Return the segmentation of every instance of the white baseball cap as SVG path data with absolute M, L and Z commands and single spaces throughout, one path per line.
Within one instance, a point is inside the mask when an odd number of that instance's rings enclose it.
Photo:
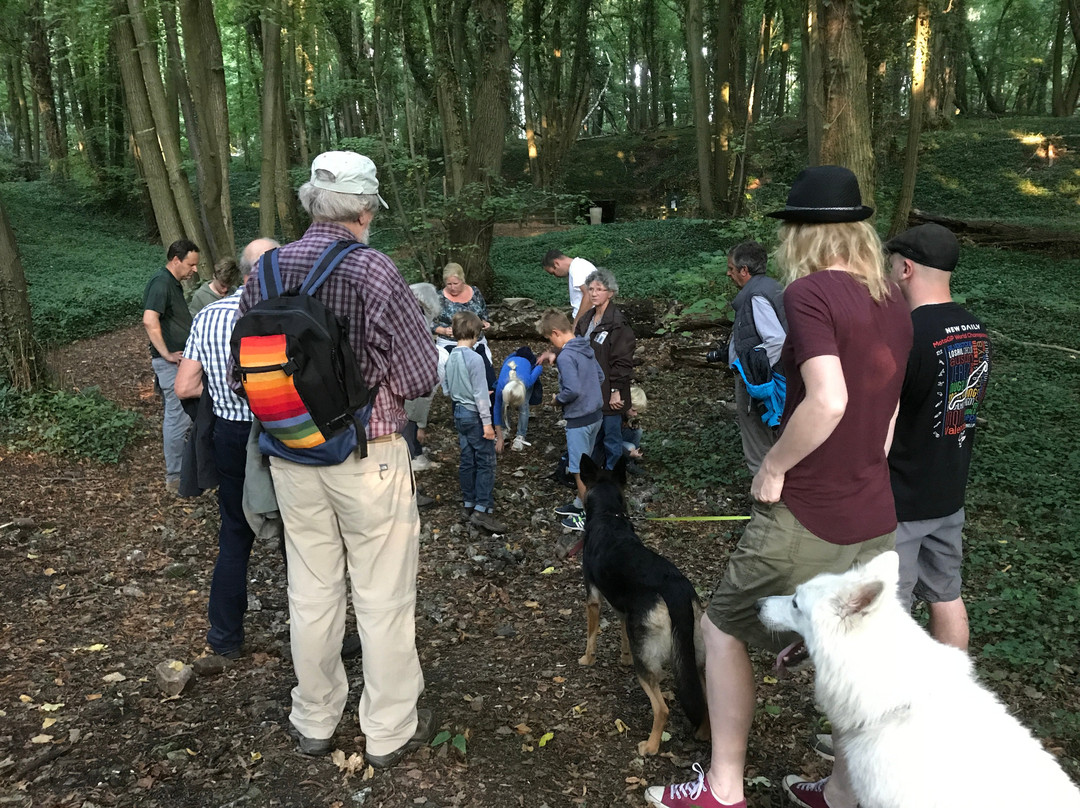
M 367 157 L 351 151 L 329 151 L 319 155 L 312 161 L 310 182 L 314 187 L 338 193 L 376 195 L 383 207 L 388 209 L 388 205 L 378 192 L 379 184 L 376 174 L 376 167 L 372 160 Z

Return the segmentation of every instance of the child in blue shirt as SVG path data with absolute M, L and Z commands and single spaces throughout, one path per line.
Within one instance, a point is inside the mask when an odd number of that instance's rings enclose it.
M 537 403 L 533 394 L 542 372 L 542 365 L 537 364 L 532 350 L 527 346 L 522 346 L 504 361 L 495 387 L 495 395 L 493 407 L 493 421 L 496 437 L 496 452 L 501 454 L 504 444 L 503 426 L 507 424 L 509 411 L 513 408 L 518 412 L 516 435 L 511 447 L 513 451 L 523 451 L 524 447 L 532 445 L 526 440 L 531 403 Z
M 453 400 L 453 412 L 461 452 L 459 480 L 463 501 L 463 516 L 473 525 L 493 533 L 503 533 L 507 529 L 493 517 L 494 499 L 493 495 L 496 461 L 490 397 L 484 360 L 472 349 L 482 332 L 482 322 L 475 313 L 464 311 L 453 315 L 451 326 L 456 345 L 446 364 L 443 391 Z

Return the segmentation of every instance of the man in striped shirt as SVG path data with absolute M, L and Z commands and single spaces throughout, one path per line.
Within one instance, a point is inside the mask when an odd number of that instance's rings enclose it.
M 209 391 L 215 415 L 213 453 L 219 479 L 219 553 L 212 580 L 208 607 L 209 629 L 206 639 L 216 653 L 229 659 L 239 658 L 244 638 L 243 620 L 247 607 L 247 568 L 254 537 L 243 510 L 243 491 L 245 478 L 246 446 L 253 418 L 246 401 L 237 396 L 228 383 L 230 340 L 240 301 L 241 289 L 203 308 L 194 318 L 175 381 L 176 394 L 180 399 L 201 397 L 204 384 Z M 239 261 L 242 275 L 246 278 L 258 257 L 278 244 L 270 239 L 257 239 L 246 247 Z
M 348 335 L 367 389 L 377 391 L 367 427 L 367 457 L 354 453 L 338 466 L 311 466 L 271 456 L 271 471 L 286 534 L 292 654 L 298 685 L 292 690 L 291 731 L 305 755 L 329 754 L 348 696 L 348 681 L 338 653 L 345 630 L 346 592 L 343 570 L 348 569 L 363 655 L 364 687 L 359 706 L 360 726 L 366 738 L 365 759 L 373 767 L 386 768 L 431 739 L 437 726 L 430 710 L 416 708 L 424 682 L 415 641 L 415 609 L 420 527 L 407 444 L 399 433 L 407 421 L 403 402 L 430 393 L 437 380 L 437 354 L 417 302 L 391 259 L 367 246 L 349 254 L 314 295 L 339 317 L 348 317 Z M 283 288 L 299 287 L 326 247 L 339 239 L 367 243 L 373 216 L 383 204 L 373 161 L 359 154 L 338 151 L 321 154 L 312 162 L 311 179 L 298 190 L 299 200 L 314 221 L 300 240 L 282 247 L 278 254 Z M 241 294 L 240 316 L 260 300 L 258 273 L 252 273 Z

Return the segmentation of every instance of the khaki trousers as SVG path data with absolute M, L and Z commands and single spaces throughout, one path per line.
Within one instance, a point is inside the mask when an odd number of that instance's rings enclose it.
M 415 642 L 415 612 L 419 525 L 409 455 L 405 441 L 397 434 L 369 443 L 367 458 L 351 457 L 340 465 L 325 467 L 306 466 L 271 457 L 271 470 L 285 529 L 288 572 L 291 647 L 298 684 L 292 691 L 291 724 L 305 736 L 320 739 L 333 736 L 348 697 L 348 682 L 340 652 L 345 629 L 346 605 L 345 573 L 348 569 L 362 650 L 364 684 L 358 715 L 368 754 L 385 755 L 409 741 L 417 726 L 416 703 L 424 685 Z

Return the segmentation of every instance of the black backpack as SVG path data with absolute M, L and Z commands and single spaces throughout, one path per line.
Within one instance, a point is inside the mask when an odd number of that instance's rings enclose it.
M 313 295 L 348 254 L 365 246 L 357 242 L 342 240 L 329 245 L 299 288 L 282 290 L 278 248 L 263 254 L 258 266 L 262 299 L 237 320 L 231 339 L 234 378 L 240 385 L 253 413 L 264 427 L 259 439 L 261 452 L 307 465 L 337 465 L 355 451 L 366 457 L 365 426 L 375 394 L 364 385 L 348 335 L 349 319 L 335 314 Z

